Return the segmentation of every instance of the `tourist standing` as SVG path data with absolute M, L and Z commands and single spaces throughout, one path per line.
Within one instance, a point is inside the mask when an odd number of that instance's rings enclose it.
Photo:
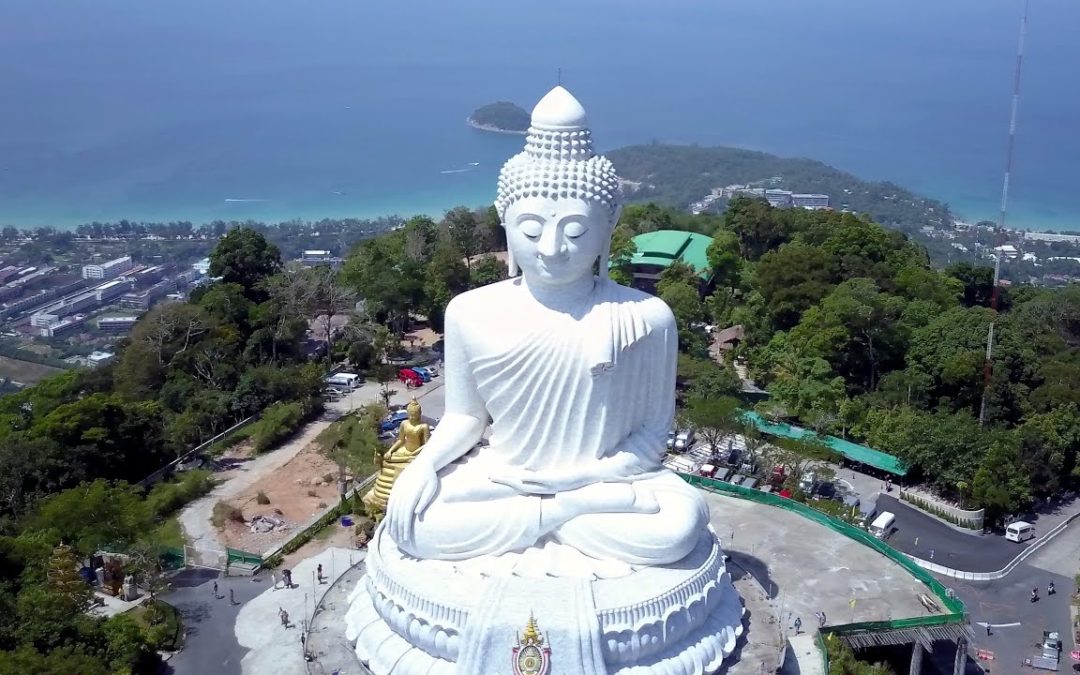
M 214 580 L 212 588 L 213 594 L 215 598 L 216 599 L 220 597 L 219 594 L 218 584 L 216 580 Z
M 322 584 L 323 579 L 322 564 L 321 566 L 321 563 L 317 565 L 317 581 Z

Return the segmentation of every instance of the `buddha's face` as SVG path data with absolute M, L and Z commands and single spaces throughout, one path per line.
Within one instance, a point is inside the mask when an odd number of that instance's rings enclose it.
M 541 197 L 525 197 L 514 202 L 507 208 L 504 218 L 508 246 L 526 281 L 552 285 L 571 283 L 593 273 L 593 264 L 603 252 L 612 232 L 611 211 L 605 205 L 576 198 L 556 199 Z

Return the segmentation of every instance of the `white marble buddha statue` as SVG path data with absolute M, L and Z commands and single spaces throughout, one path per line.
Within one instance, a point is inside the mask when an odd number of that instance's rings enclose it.
M 594 155 L 582 105 L 560 86 L 536 105 L 526 148 L 502 167 L 496 203 L 506 233 L 512 278 L 462 294 L 449 303 L 445 318 L 445 414 L 422 452 L 401 473 L 390 496 L 384 528 L 402 552 L 419 559 L 461 560 L 512 553 L 553 544 L 569 547 L 592 559 L 644 567 L 677 562 L 692 552 L 708 522 L 707 508 L 697 491 L 660 465 L 674 412 L 677 336 L 673 314 L 662 300 L 608 280 L 606 272 L 610 238 L 620 210 L 618 179 L 608 159 Z M 476 447 L 491 418 L 490 444 Z
M 376 675 L 470 675 L 518 672 L 599 675 L 700 675 L 718 670 L 743 632 L 743 611 L 700 494 L 660 464 L 674 411 L 677 334 L 672 314 L 661 300 L 606 279 L 609 239 L 619 214 L 618 180 L 609 161 L 594 154 L 582 106 L 561 86 L 548 93 L 534 109 L 525 149 L 501 169 L 496 205 L 507 234 L 512 278 L 456 296 L 445 312 L 445 413 L 422 449 L 396 479 L 384 517 L 368 548 L 363 579 L 350 596 L 345 629 L 360 662 Z M 531 669 L 520 670 L 519 650 L 525 633 L 535 638 Z M 489 426 L 491 443 L 477 447 Z

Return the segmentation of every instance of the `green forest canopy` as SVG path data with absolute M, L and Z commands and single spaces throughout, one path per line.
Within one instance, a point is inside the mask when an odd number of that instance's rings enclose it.
M 628 198 L 636 202 L 652 202 L 683 209 L 707 195 L 715 188 L 736 184 L 758 183 L 766 187 L 829 195 L 835 210 L 848 209 L 856 213 L 869 213 L 875 222 L 911 233 L 926 225 L 949 225 L 953 219 L 947 205 L 936 200 L 920 197 L 890 182 L 868 182 L 819 161 L 800 158 L 785 158 L 761 152 L 737 148 L 653 144 L 623 147 L 607 153 L 623 179 L 640 185 L 627 188 Z
M 471 114 L 470 119 L 475 124 L 492 127 L 502 130 L 520 132 L 527 131 L 530 125 L 530 115 L 527 111 L 513 103 L 505 101 L 500 101 L 480 107 Z

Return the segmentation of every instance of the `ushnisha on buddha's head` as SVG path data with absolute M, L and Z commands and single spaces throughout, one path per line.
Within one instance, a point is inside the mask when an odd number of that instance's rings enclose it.
M 407 404 L 406 409 L 409 421 L 415 424 L 419 423 L 421 420 L 421 416 L 422 412 L 421 405 L 415 397 Z
M 520 270 L 527 282 L 553 286 L 571 283 L 591 274 L 598 259 L 601 277 L 606 278 L 611 235 L 621 210 L 618 178 L 610 161 L 593 153 L 591 133 L 587 127 L 584 107 L 561 85 L 549 92 L 534 108 L 524 151 L 507 160 L 500 173 L 495 205 L 506 232 L 509 252 L 509 274 L 515 277 Z

